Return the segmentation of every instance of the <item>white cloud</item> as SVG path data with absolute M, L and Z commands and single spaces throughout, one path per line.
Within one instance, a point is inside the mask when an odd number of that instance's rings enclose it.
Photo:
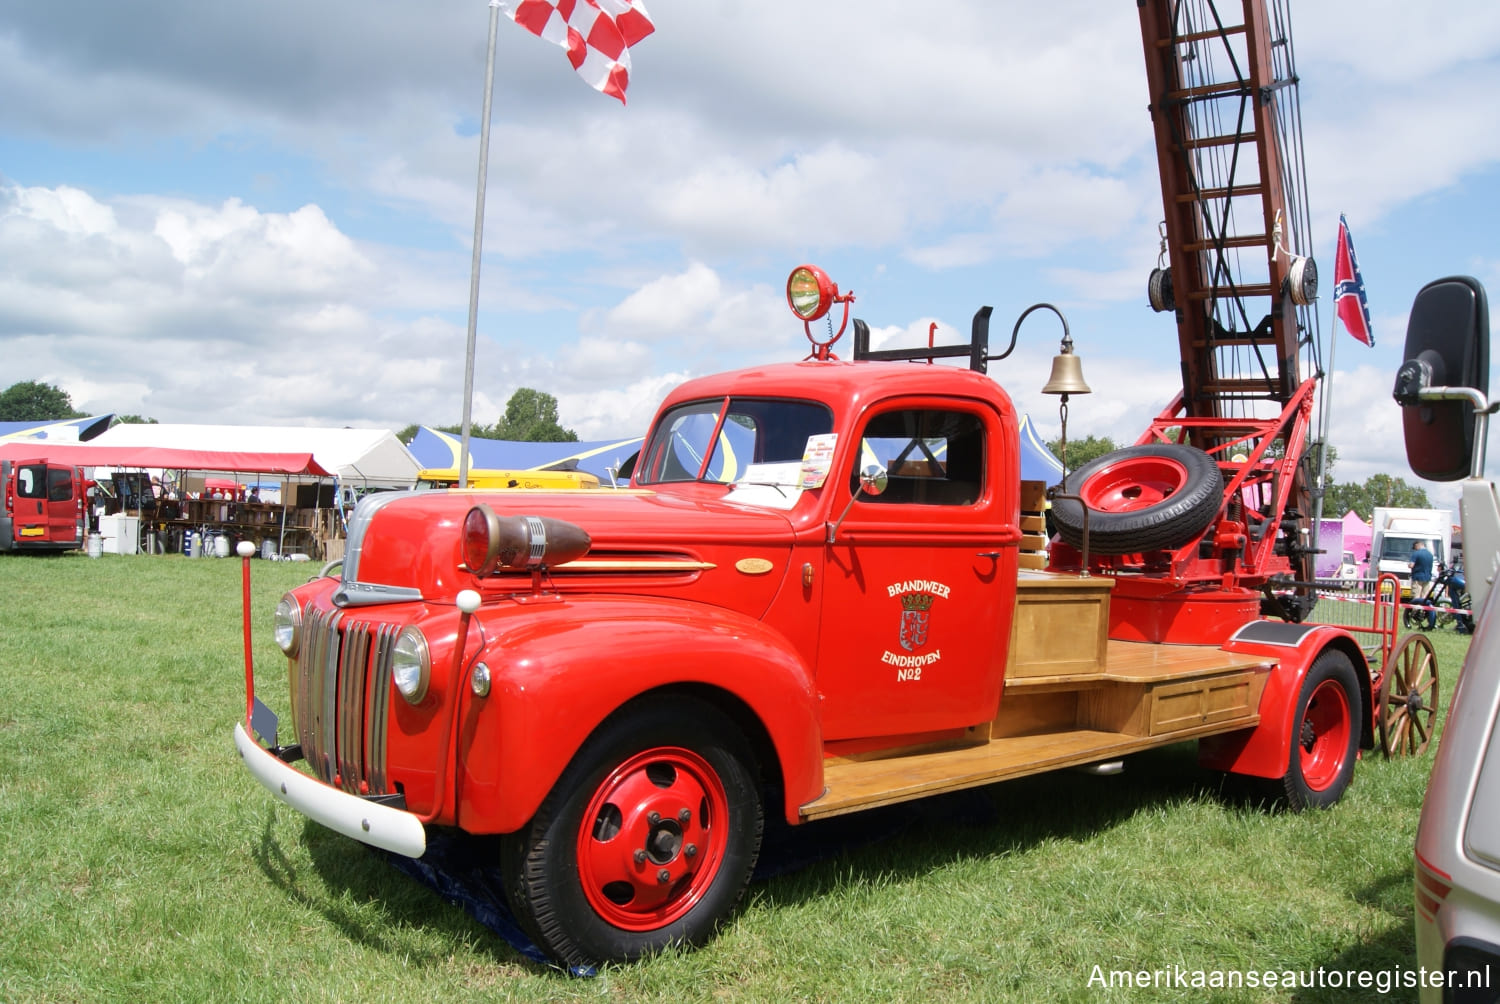
M 807 354 L 802 328 L 786 310 L 780 283 L 792 264 L 815 259 L 859 289 L 877 344 L 923 345 L 935 319 L 940 343 L 966 339 L 971 305 L 993 303 L 1000 318 L 1041 299 L 1067 308 L 1094 393 L 1072 399 L 1069 433 L 1131 440 L 1176 392 L 1179 378 L 1170 319 L 1149 314 L 1143 297 L 1161 211 L 1137 15 L 1131 6 L 1060 0 L 1016 14 L 1011 4 L 950 4 L 940 17 L 914 16 L 910 3 L 654 0 L 658 31 L 638 49 L 628 110 L 589 91 L 556 50 L 503 23 L 485 224 L 474 416 L 491 422 L 518 385 L 555 393 L 563 421 L 588 439 L 642 430 L 663 391 L 694 374 Z M 486 15 L 481 5 L 428 8 L 371 0 L 356 19 L 330 6 L 275 0 L 244 9 L 167 0 L 141 8 L 102 8 L 81 21 L 57 4 L 12 4 L 0 17 L 0 125 L 15 156 L 1 155 L 0 282 L 0 353 L 7 377 L 60 383 L 84 409 L 136 411 L 163 419 L 406 425 L 459 419 Z M 1380 278 L 1382 228 L 1500 163 L 1500 7 L 1468 1 L 1418 19 L 1393 0 L 1374 0 L 1355 18 L 1331 6 L 1298 8 L 1297 35 L 1315 234 L 1329 234 L 1338 209 L 1357 221 L 1367 278 Z M 1386 297 L 1403 288 L 1400 275 L 1375 290 L 1380 350 L 1339 379 L 1339 412 L 1376 424 L 1334 427 L 1346 474 L 1402 467 L 1391 441 L 1388 362 L 1405 324 Z M 992 372 L 1054 436 L 1058 401 L 1040 394 L 1057 338 L 1028 331 L 1016 353 Z M 1463 233 L 1441 242 L 1458 268 L 1500 284 L 1489 236 L 1493 199 L 1478 191 Z

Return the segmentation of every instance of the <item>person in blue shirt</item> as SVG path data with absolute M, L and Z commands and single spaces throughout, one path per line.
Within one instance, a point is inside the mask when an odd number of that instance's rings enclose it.
M 1424 541 L 1418 539 L 1413 545 L 1409 566 L 1411 570 L 1412 598 L 1414 602 L 1430 604 L 1431 599 L 1430 595 L 1434 557 L 1431 551 L 1427 549 Z M 1427 610 L 1427 626 L 1430 631 L 1436 628 L 1436 610 Z

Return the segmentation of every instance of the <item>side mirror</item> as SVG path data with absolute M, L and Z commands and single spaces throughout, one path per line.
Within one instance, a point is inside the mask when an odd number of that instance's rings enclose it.
M 1432 397 L 1422 392 L 1440 389 L 1474 392 L 1487 403 L 1489 370 L 1489 335 L 1487 301 L 1484 288 L 1474 277 L 1458 276 L 1432 281 L 1418 291 L 1410 315 L 1402 364 L 1392 394 L 1403 409 L 1403 431 L 1408 462 L 1415 475 L 1433 481 L 1456 481 L 1470 476 L 1475 452 L 1477 410 L 1471 394 Z
M 862 495 L 877 497 L 886 491 L 889 481 L 887 468 L 877 463 L 871 463 L 864 466 L 859 473 L 859 487 L 853 493 L 838 520 L 826 527 L 826 543 L 831 544 L 835 542 L 838 529 L 846 518 L 856 500 Z

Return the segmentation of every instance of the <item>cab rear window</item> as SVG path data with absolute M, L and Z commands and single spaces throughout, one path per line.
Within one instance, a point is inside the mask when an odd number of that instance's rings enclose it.
M 861 495 L 862 501 L 878 504 L 971 505 L 980 499 L 984 482 L 985 431 L 982 420 L 975 414 L 957 411 L 914 409 L 885 412 L 871 419 L 861 437 L 858 463 L 850 478 L 850 493 L 858 491 L 860 471 L 873 465 L 885 468 L 889 474 L 887 490 L 878 496 Z

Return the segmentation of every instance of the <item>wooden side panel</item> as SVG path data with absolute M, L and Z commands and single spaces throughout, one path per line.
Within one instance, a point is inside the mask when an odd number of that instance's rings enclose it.
M 1078 727 L 1133 736 L 1160 736 L 1249 717 L 1255 714 L 1268 675 L 1263 672 L 1238 672 L 1195 679 L 1148 684 L 1110 683 L 1078 694 Z
M 1081 693 L 1079 703 L 1079 727 L 1134 736 L 1148 735 L 1147 710 L 1149 704 L 1148 687 L 1137 684 L 1116 684 L 1112 683 Z
M 1023 514 L 1040 514 L 1045 510 L 1046 502 L 1046 484 L 1040 481 L 1022 480 L 1020 484 L 1020 509 Z
M 1162 684 L 1151 688 L 1148 722 L 1150 736 L 1246 717 L 1255 713 L 1268 675 L 1263 673 L 1239 673 L 1198 681 Z
M 1013 623 L 1007 679 L 1097 673 L 1104 671 L 1107 647 L 1109 580 L 1063 577 L 1040 577 L 1036 581 L 1023 576 L 1018 582 L 1017 608 Z
M 1046 568 L 1048 562 L 1047 551 L 1046 521 L 1043 512 L 1046 504 L 1044 483 L 1036 481 L 1021 481 L 1021 506 L 1020 527 L 1023 535 L 1020 546 L 1019 568 L 1040 570 Z
M 1080 694 L 1076 691 L 1063 690 L 1042 692 L 1008 692 L 1003 699 L 998 717 L 991 725 L 991 739 L 1072 730 L 1079 716 Z

